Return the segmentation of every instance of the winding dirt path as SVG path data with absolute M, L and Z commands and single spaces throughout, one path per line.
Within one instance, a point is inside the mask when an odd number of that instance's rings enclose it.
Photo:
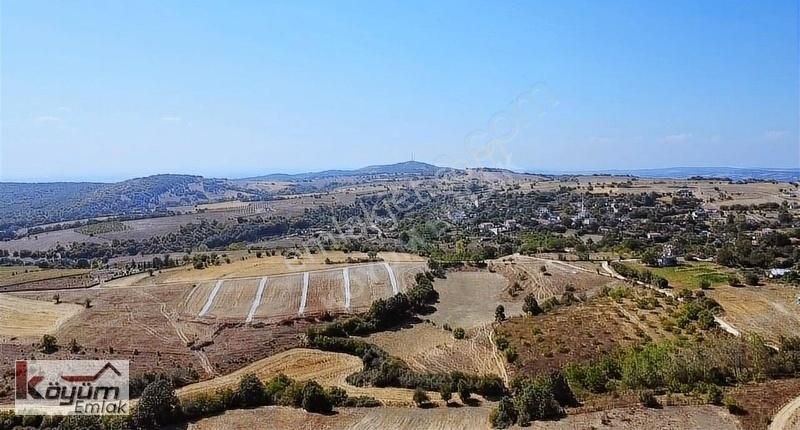
M 797 397 L 782 408 L 779 411 L 773 418 L 767 430 L 797 430 L 800 426 L 800 397 Z

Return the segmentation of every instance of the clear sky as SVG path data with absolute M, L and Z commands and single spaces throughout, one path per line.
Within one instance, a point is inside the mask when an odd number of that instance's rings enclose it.
M 449 166 L 482 165 L 546 171 L 683 166 L 799 167 L 798 0 L 742 1 L 396 1 L 60 1 L 2 0 L 0 180 L 113 180 L 158 173 L 188 173 L 223 177 L 355 167 L 416 159 Z

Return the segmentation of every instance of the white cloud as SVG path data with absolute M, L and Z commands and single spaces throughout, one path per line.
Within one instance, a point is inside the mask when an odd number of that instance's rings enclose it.
M 764 138 L 767 140 L 780 140 L 786 136 L 788 131 L 784 130 L 768 130 L 764 132 Z
M 678 134 L 668 135 L 663 137 L 661 140 L 662 143 L 672 144 L 685 143 L 693 137 L 693 133 L 680 133 Z

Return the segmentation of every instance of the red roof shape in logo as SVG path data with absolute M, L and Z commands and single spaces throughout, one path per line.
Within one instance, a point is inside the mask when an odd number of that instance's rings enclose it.
M 62 375 L 61 378 L 68 382 L 91 382 L 95 381 L 101 377 L 106 371 L 110 370 L 114 372 L 117 376 L 121 376 L 121 372 L 119 372 L 110 362 L 105 364 L 101 370 L 94 375 L 82 375 L 66 376 Z

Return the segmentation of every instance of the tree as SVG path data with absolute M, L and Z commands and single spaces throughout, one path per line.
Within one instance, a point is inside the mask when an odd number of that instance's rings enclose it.
M 496 308 L 495 313 L 495 319 L 497 322 L 501 322 L 505 320 L 506 319 L 504 306 L 499 304 Z
M 454 338 L 460 340 L 460 339 L 464 339 L 465 335 L 465 331 L 464 329 L 459 327 L 460 328 L 456 328 L 453 330 L 453 334 Z
M 421 388 L 417 387 L 414 392 L 413 396 L 413 400 L 417 407 L 421 407 L 428 404 L 430 400 L 426 392 Z
M 460 380 L 457 385 L 457 389 L 460 400 L 461 399 L 462 403 L 466 403 L 470 400 L 471 396 L 470 390 L 468 385 L 464 380 Z
M 524 299 L 523 311 L 530 315 L 535 316 L 540 314 L 543 312 L 537 301 L 535 296 L 530 292 Z
M 735 275 L 730 275 L 728 278 L 728 282 L 730 286 L 737 287 L 741 286 L 741 282 L 739 278 Z
M 55 352 L 58 349 L 56 337 L 47 334 L 43 335 L 39 346 L 41 351 L 48 354 Z
M 263 405 L 267 403 L 267 398 L 264 383 L 252 373 L 248 373 L 243 375 L 239 382 L 238 394 L 243 405 L 251 407 Z
M 319 384 L 314 381 L 307 381 L 303 387 L 302 392 L 302 408 L 309 412 L 316 413 L 330 413 L 333 409 L 329 399 L 324 390 Z
M 440 388 L 440 393 L 441 399 L 446 403 L 444 404 L 449 405 L 449 402 L 452 398 L 452 389 L 451 384 L 447 383 L 443 383 Z
M 174 421 L 180 409 L 180 404 L 175 392 L 174 388 L 171 382 L 165 379 L 159 379 L 149 384 L 143 391 L 136 408 L 133 413 L 133 421 L 136 427 L 145 429 L 156 428 Z
M 503 397 L 496 408 L 492 412 L 490 415 L 490 423 L 492 427 L 501 429 L 510 427 L 512 425 L 517 421 L 517 412 L 512 401 L 509 397 Z
M 56 305 L 60 303 L 60 294 L 55 294 L 53 295 L 53 299 Z
M 753 286 L 757 286 L 759 282 L 759 276 L 754 273 L 749 273 L 745 275 L 745 284 Z
M 702 290 L 706 290 L 710 289 L 712 285 L 710 281 L 707 279 L 701 279 L 699 285 L 699 286 Z

